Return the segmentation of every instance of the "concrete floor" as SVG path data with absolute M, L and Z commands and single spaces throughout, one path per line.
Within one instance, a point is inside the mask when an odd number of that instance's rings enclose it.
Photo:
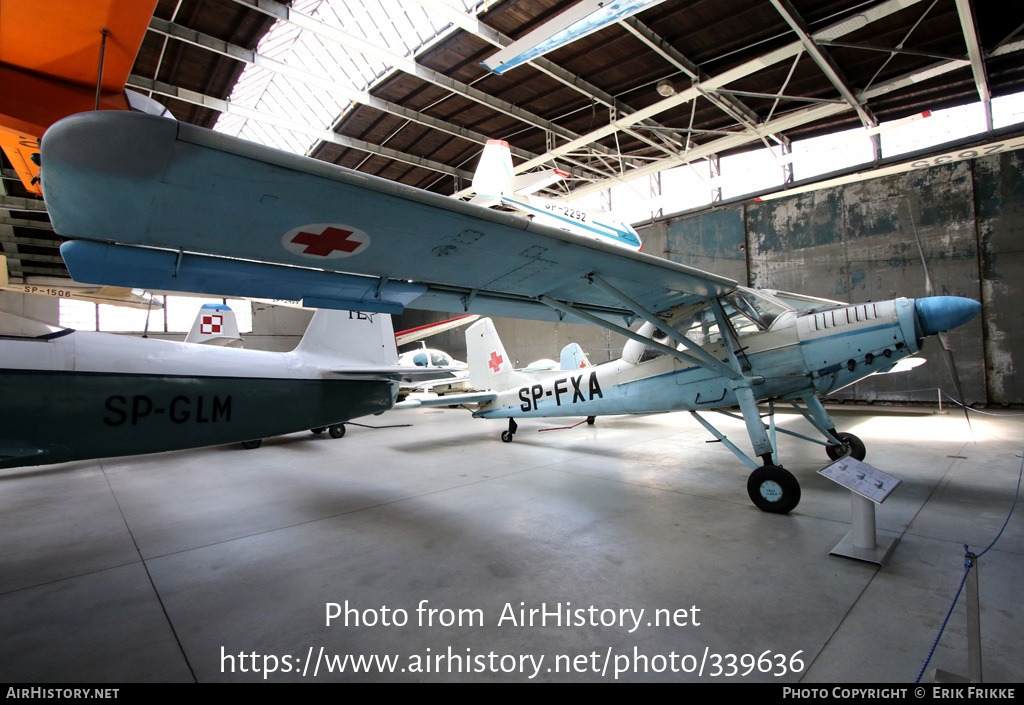
M 352 426 L 343 440 L 299 434 L 269 440 L 255 452 L 230 447 L 0 471 L 0 682 L 255 681 L 276 664 L 267 681 L 613 681 L 655 681 L 724 680 L 737 667 L 736 680 L 784 682 L 914 682 L 963 577 L 963 543 L 980 552 L 997 535 L 1012 502 L 1024 444 L 1024 418 L 974 416 L 975 446 L 961 416 L 837 412 L 837 425 L 865 439 L 869 463 L 902 479 L 903 485 L 877 510 L 877 526 L 902 538 L 885 568 L 828 555 L 850 529 L 850 494 L 815 473 L 826 463 L 822 448 L 792 439 L 781 440 L 782 461 L 802 482 L 803 501 L 790 516 L 768 515 L 754 508 L 745 494 L 746 469 L 686 414 L 600 418 L 595 426 L 537 434 L 553 420 L 524 421 L 513 444 L 500 443 L 501 422 L 472 420 L 460 409 L 394 412 L 366 423 L 413 425 L 375 429 Z M 1024 520 L 1020 509 L 980 567 L 985 681 L 1024 681 L 1024 547 Z M 929 666 L 967 675 L 966 609 L 962 596 Z M 328 673 L 326 657 L 397 655 L 396 672 Z M 518 609 L 574 609 L 585 625 L 521 625 Z M 740 422 L 722 418 L 721 428 L 737 441 L 746 438 Z M 326 625 L 329 602 L 357 610 Z M 806 426 L 797 416 L 779 416 L 781 426 Z M 771 674 L 759 673 L 753 659 L 769 658 Z M 639 628 L 623 610 L 643 611 Z

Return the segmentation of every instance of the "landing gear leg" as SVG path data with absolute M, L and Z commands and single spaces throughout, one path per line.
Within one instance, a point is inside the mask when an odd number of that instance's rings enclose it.
M 838 433 L 832 420 L 816 395 L 811 394 L 802 398 L 808 410 L 804 415 L 818 430 L 824 434 L 828 442 L 826 446 L 826 453 L 832 461 L 848 455 L 858 460 L 863 461 L 866 455 L 866 448 L 863 442 L 855 435 L 848 433 Z
M 514 419 L 514 418 L 509 417 L 509 426 L 508 430 L 502 432 L 501 436 L 501 440 L 506 443 L 512 442 L 513 438 L 518 426 Z
M 774 513 L 788 513 L 797 506 L 801 497 L 800 487 L 796 478 L 776 462 L 774 443 L 768 434 L 750 388 L 736 388 L 742 414 L 755 454 L 759 456 L 764 465 L 758 466 L 757 462 L 742 451 L 719 431 L 696 412 L 690 414 L 752 470 L 747 483 L 748 495 L 755 506 L 764 511 Z M 738 419 L 734 413 L 720 412 Z

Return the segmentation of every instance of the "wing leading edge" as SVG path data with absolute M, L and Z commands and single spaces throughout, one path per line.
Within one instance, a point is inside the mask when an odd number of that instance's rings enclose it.
M 56 232 L 66 237 L 103 243 L 68 243 L 62 251 L 73 276 L 80 281 L 170 289 L 181 271 L 189 270 L 196 290 L 246 288 L 245 295 L 283 298 L 269 281 L 294 283 L 305 276 L 328 288 L 299 292 L 319 306 L 343 307 L 355 301 L 381 303 L 381 310 L 397 311 L 403 307 L 556 320 L 563 315 L 549 304 L 558 301 L 607 320 L 635 318 L 625 299 L 654 312 L 725 293 L 735 287 L 735 281 L 641 253 L 630 252 L 519 218 L 192 126 L 144 114 L 103 112 L 76 115 L 54 125 L 43 140 L 44 193 Z M 331 283 L 333 277 L 344 292 L 331 306 Z M 612 287 L 591 285 L 595 278 Z

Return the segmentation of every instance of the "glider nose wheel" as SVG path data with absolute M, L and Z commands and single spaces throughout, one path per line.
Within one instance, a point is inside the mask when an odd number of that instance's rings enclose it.
M 756 507 L 767 512 L 784 514 L 789 512 L 797 506 L 801 497 L 801 492 L 799 484 L 795 477 L 781 466 L 766 465 L 753 471 L 748 479 L 747 486 L 748 495 Z
M 863 442 L 855 435 L 848 433 L 838 433 L 834 436 L 843 444 L 838 446 L 832 445 L 826 446 L 826 453 L 831 460 L 837 460 L 848 455 L 859 461 L 863 461 L 866 455 L 866 448 Z
M 255 440 L 246 441 L 241 443 L 241 447 L 244 449 L 255 449 L 259 448 L 262 444 L 262 439 L 253 439 Z

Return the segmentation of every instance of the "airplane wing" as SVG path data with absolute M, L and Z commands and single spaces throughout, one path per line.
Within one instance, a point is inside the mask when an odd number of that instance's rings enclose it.
M 395 335 L 397 347 L 413 342 L 472 323 L 480 317 L 472 314 L 442 321 L 397 332 Z
M 604 319 L 630 323 L 636 318 L 623 296 L 654 312 L 729 292 L 737 282 L 720 276 L 417 189 L 192 126 L 140 113 L 99 112 L 72 116 L 51 127 L 43 141 L 43 189 L 55 231 L 64 237 L 93 241 L 64 243 L 62 255 L 76 280 L 157 289 L 182 288 L 270 298 L 302 298 L 311 306 L 399 312 L 406 306 L 433 311 L 460 311 L 546 320 L 562 320 L 565 305 Z M 295 296 L 294 284 L 304 276 L 315 280 L 319 290 Z

